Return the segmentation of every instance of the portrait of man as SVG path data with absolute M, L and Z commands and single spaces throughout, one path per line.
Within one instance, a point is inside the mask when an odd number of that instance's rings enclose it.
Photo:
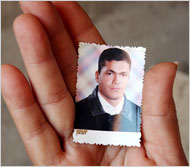
M 75 128 L 76 129 L 101 130 L 104 131 L 113 131 L 136 132 L 140 132 L 141 116 L 141 108 L 137 105 L 131 101 L 126 98 L 125 91 L 130 77 L 131 63 L 132 63 L 129 55 L 126 51 L 119 48 L 110 48 L 103 50 L 99 57 L 98 64 L 98 69 L 95 73 L 95 78 L 97 85 L 89 96 L 81 100 L 76 103 Z

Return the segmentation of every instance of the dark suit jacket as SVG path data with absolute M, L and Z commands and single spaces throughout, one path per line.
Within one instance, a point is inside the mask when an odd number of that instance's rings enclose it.
M 86 98 L 76 103 L 76 110 L 75 123 L 74 128 L 77 129 L 99 130 L 110 131 L 115 130 L 119 131 L 132 132 L 140 132 L 141 116 L 141 108 L 135 104 L 130 101 L 125 97 L 124 101 L 124 105 L 122 110 L 120 114 L 116 115 L 111 115 L 107 113 L 104 111 L 102 106 L 97 95 L 98 90 L 97 86 L 94 91 Z

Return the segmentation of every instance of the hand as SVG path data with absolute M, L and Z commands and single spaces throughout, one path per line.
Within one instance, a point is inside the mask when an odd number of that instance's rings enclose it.
M 89 42 L 106 44 L 94 26 L 87 15 L 76 2 L 21 2 L 21 7 L 25 14 L 17 17 L 14 23 L 14 29 L 31 85 L 31 87 L 24 76 L 18 69 L 11 65 L 2 65 L 2 93 L 8 107 L 18 129 L 30 158 L 34 165 L 136 165 L 152 165 L 171 165 L 175 166 L 182 165 L 188 165 L 181 144 L 174 101 L 172 95 L 172 89 L 177 67 L 175 63 L 162 63 L 155 66 L 146 73 L 144 81 L 142 113 L 142 147 L 131 147 L 101 146 L 85 144 L 77 144 L 72 142 L 72 136 L 75 113 L 75 109 L 73 100 L 75 92 L 76 78 L 77 48 L 79 42 Z

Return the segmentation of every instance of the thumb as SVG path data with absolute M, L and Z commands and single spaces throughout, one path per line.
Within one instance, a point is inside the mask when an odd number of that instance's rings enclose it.
M 142 140 L 148 157 L 154 160 L 157 165 L 187 165 L 187 161 L 183 150 L 180 138 L 178 123 L 176 114 L 175 105 L 172 94 L 174 78 L 175 78 L 177 68 L 177 64 L 173 63 L 162 63 L 155 66 L 147 73 L 145 77 L 143 93 L 142 118 Z

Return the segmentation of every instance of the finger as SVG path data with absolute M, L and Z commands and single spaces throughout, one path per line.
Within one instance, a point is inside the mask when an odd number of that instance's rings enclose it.
M 125 158 L 125 162 L 124 166 L 140 166 L 138 165 L 143 166 L 154 166 L 156 165 L 153 160 L 148 159 L 146 155 L 145 150 L 142 144 L 141 147 L 128 147 L 126 153 Z
M 59 141 L 58 137 L 53 129 L 49 124 L 43 115 L 38 105 L 35 100 L 29 85 L 27 81 L 23 75 L 19 70 L 14 67 L 10 65 L 3 65 L 1 69 L 2 71 L 1 75 L 3 80 L 1 81 L 2 87 L 2 93 L 6 103 L 8 107 L 12 117 L 16 125 L 24 143 L 29 156 L 32 161 L 35 165 L 42 165 L 58 162 L 62 158 L 63 154 Z
M 78 43 L 81 42 L 88 42 L 92 43 L 105 44 L 105 42 L 99 33 L 96 28 L 91 21 L 89 17 L 86 13 L 80 6 L 77 2 L 67 2 L 55 1 L 54 4 L 58 10 L 63 21 L 68 31 L 72 38 L 76 48 L 78 47 Z
M 28 2 L 22 1 L 21 0 L 20 5 L 24 13 L 28 14 L 32 14 L 38 18 L 45 28 L 51 43 L 52 48 L 53 52 L 65 81 L 68 89 L 70 93 L 71 93 L 73 97 L 75 95 L 76 87 L 76 72 L 77 58 L 77 54 L 74 46 L 67 31 L 64 26 L 60 16 L 55 7 L 51 2 Z
M 172 93 L 173 84 L 177 69 L 177 65 L 173 63 L 162 63 L 155 66 L 146 74 L 145 78 L 143 94 L 143 103 L 142 107 L 143 111 L 142 114 L 143 140 L 145 148 L 148 153 L 148 156 L 158 162 L 157 165 L 186 165 L 186 159 L 182 147 L 176 113 L 175 106 L 173 98 Z M 159 158 L 162 154 L 162 159 Z M 168 155 L 164 157 L 163 155 Z
M 59 134 L 63 137 L 70 137 L 73 129 L 74 113 L 74 106 L 72 98 L 68 92 L 58 67 L 54 58 L 52 52 L 47 36 L 42 26 L 38 20 L 34 16 L 30 15 L 22 15 L 17 17 L 14 23 L 14 29 L 16 36 L 21 52 L 27 71 L 35 93 L 41 108 L 42 108 L 50 122 Z

